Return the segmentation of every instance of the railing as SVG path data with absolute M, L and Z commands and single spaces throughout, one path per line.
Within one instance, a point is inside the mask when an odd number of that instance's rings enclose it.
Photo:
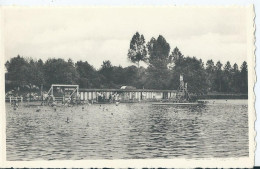
M 21 102 L 23 102 L 23 97 L 6 97 L 5 100 L 6 102 L 10 102 L 10 103 L 14 100 Z
M 55 101 L 59 102 L 63 102 L 64 101 L 64 97 L 55 97 Z

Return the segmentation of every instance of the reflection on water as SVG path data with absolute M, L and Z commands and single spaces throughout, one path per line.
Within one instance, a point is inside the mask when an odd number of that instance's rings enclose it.
M 83 111 L 82 106 L 65 108 L 58 108 L 56 112 L 51 107 L 41 107 L 41 112 L 36 112 L 37 107 L 30 107 L 22 106 L 17 110 L 12 110 L 9 104 L 6 104 L 7 113 L 7 137 L 6 141 L 7 151 L 7 160 L 63 160 L 98 159 L 128 159 L 151 158 L 199 158 L 222 157 L 239 157 L 248 156 L 248 111 L 247 100 L 222 100 L 211 102 L 215 104 L 200 106 L 195 105 L 169 106 L 152 105 L 149 103 L 123 104 L 116 106 L 114 104 L 108 105 L 94 105 L 86 106 Z M 68 116 L 70 123 L 66 122 Z

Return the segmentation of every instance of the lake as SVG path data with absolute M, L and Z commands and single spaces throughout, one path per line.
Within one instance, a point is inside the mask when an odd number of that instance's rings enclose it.
M 249 156 L 248 143 L 248 100 L 210 100 L 211 104 L 205 105 L 153 105 L 150 103 L 140 103 L 124 104 L 122 103 L 117 106 L 114 104 L 105 104 L 101 105 L 97 104 L 83 106 L 67 107 L 58 107 L 56 111 L 51 107 L 40 107 L 40 112 L 36 112 L 37 107 L 28 107 L 26 103 L 21 104 L 17 110 L 13 110 L 9 103 L 6 103 L 6 142 L 7 160 L 71 160 L 104 159 L 135 159 L 158 158 L 187 158 L 236 157 L 245 157 Z M 66 123 L 67 117 L 70 122 Z

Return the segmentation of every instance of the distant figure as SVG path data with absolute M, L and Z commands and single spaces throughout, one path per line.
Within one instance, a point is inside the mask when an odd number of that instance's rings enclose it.
M 36 112 L 40 112 L 41 108 L 40 110 L 39 105 L 36 110 Z
M 55 113 L 57 109 L 56 107 L 56 103 L 55 100 L 52 104 L 52 108 L 53 106 Z
M 109 101 L 111 104 L 112 100 L 112 94 L 109 94 Z
M 120 105 L 119 104 L 118 100 L 116 103 L 116 106 Z
M 11 104 L 15 107 L 18 107 L 18 103 L 17 100 L 13 100 Z
M 84 111 L 84 105 L 82 108 L 82 111 Z
M 68 123 L 71 122 L 67 116 L 67 120 L 64 122 Z
M 101 110 L 101 105 L 99 107 Z
M 12 103 L 14 111 L 15 110 L 19 109 L 18 108 L 18 105 L 17 100 L 14 100 Z

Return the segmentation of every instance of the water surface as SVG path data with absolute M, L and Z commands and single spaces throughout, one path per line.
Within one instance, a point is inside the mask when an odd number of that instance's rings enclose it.
M 182 106 L 170 105 L 162 106 L 149 103 L 121 104 L 117 106 L 113 104 L 84 106 L 68 107 L 58 107 L 56 113 L 52 107 L 40 107 L 40 112 L 36 112 L 37 107 L 27 107 L 25 102 L 18 110 L 13 110 L 9 104 L 6 104 L 6 117 L 7 127 L 6 132 L 7 160 L 59 160 L 104 159 L 135 159 L 158 158 L 191 158 L 232 157 L 244 157 L 248 156 L 248 109 L 247 100 L 211 100 L 211 104 L 202 106 L 192 105 L 180 105 Z M 65 122 L 68 116 L 70 123 Z

